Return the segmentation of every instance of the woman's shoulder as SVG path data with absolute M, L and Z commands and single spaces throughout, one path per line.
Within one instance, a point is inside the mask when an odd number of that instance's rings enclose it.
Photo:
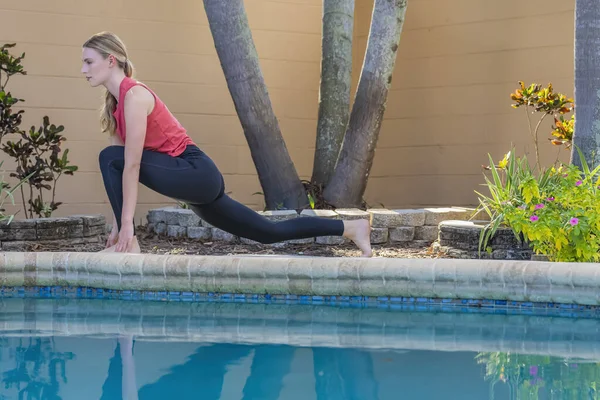
M 155 100 L 155 96 L 151 89 L 149 89 L 146 85 L 139 81 L 133 80 L 133 84 L 129 87 L 127 89 L 124 94 L 125 104 L 126 105 L 134 103 L 140 105 L 148 106 L 149 110 L 154 106 Z

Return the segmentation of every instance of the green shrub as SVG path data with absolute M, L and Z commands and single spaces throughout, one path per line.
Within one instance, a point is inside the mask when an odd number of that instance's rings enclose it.
M 544 254 L 552 261 L 579 262 L 600 262 L 600 179 L 599 175 L 600 167 L 591 172 L 581 152 L 578 148 L 584 171 L 573 165 L 564 165 L 541 171 L 536 178 L 526 158 L 518 158 L 509 154 L 505 158 L 506 162 L 502 162 L 495 166 L 490 156 L 492 179 L 484 177 L 491 196 L 486 196 L 478 192 L 481 209 L 485 210 L 492 220 L 481 233 L 479 249 L 486 248 L 490 239 L 500 225 L 508 225 L 518 238 L 525 238 L 537 254 Z
M 13 107 L 24 100 L 13 97 L 11 93 L 6 91 L 7 84 L 13 75 L 27 75 L 21 63 L 25 56 L 25 52 L 19 57 L 12 56 L 8 51 L 16 44 L 5 44 L 0 49 L 0 143 L 6 135 L 19 135 L 19 141 L 8 141 L 2 146 L 2 150 L 8 155 L 13 158 L 16 164 L 16 171 L 9 176 L 17 178 L 20 183 L 25 182 L 30 186 L 28 191 L 24 190 L 22 185 L 19 185 L 23 203 L 23 208 L 26 218 L 34 218 L 34 213 L 39 217 L 50 217 L 61 203 L 55 201 L 56 185 L 62 175 L 72 175 L 79 168 L 69 164 L 67 148 L 61 156 L 61 143 L 67 139 L 60 133 L 65 129 L 62 125 L 58 127 L 50 123 L 47 116 L 43 116 L 43 125 L 37 129 L 34 125 L 27 132 L 20 129 L 24 110 L 14 111 Z M 50 201 L 44 199 L 44 191 L 50 191 Z

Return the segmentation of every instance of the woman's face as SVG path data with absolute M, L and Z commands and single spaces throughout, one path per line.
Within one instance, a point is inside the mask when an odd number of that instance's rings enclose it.
M 105 58 L 96 50 L 94 49 L 84 47 L 82 53 L 82 62 L 83 62 L 81 71 L 85 76 L 90 85 L 94 87 L 101 85 L 109 79 L 111 72 L 111 62 L 113 66 L 116 61 L 112 56 Z

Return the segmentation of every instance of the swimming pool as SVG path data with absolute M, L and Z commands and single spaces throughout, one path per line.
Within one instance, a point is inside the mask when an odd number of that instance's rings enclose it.
M 137 298 L 135 293 L 105 293 L 104 298 L 85 298 L 85 289 L 58 296 L 50 290 L 26 291 L 10 288 L 0 302 L 0 367 L 3 383 L 0 392 L 1 399 L 189 399 L 483 399 L 596 399 L 595 387 L 600 381 L 600 320 L 596 309 L 565 306 L 539 308 L 526 303 L 509 306 L 498 303 L 484 308 L 467 302 L 448 305 L 429 302 L 377 303 L 354 302 L 350 299 L 312 299 L 308 302 L 295 298 L 282 299 L 210 297 L 192 301 L 184 296 L 156 295 L 152 300 Z

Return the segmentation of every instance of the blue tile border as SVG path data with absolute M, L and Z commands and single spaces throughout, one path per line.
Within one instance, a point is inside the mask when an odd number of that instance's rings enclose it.
M 317 296 L 286 294 L 203 293 L 172 291 L 154 291 L 118 290 L 82 287 L 43 286 L 45 287 L 0 287 L 0 301 L 4 298 L 100 299 L 109 299 L 131 301 L 208 302 L 274 304 L 309 304 L 329 306 L 360 308 L 374 307 L 394 310 L 417 311 L 435 310 L 466 313 L 477 312 L 501 314 L 552 315 L 563 317 L 577 317 L 600 318 L 600 306 L 570 304 L 551 302 L 523 302 L 508 300 L 433 298 L 427 298 L 376 296 Z

